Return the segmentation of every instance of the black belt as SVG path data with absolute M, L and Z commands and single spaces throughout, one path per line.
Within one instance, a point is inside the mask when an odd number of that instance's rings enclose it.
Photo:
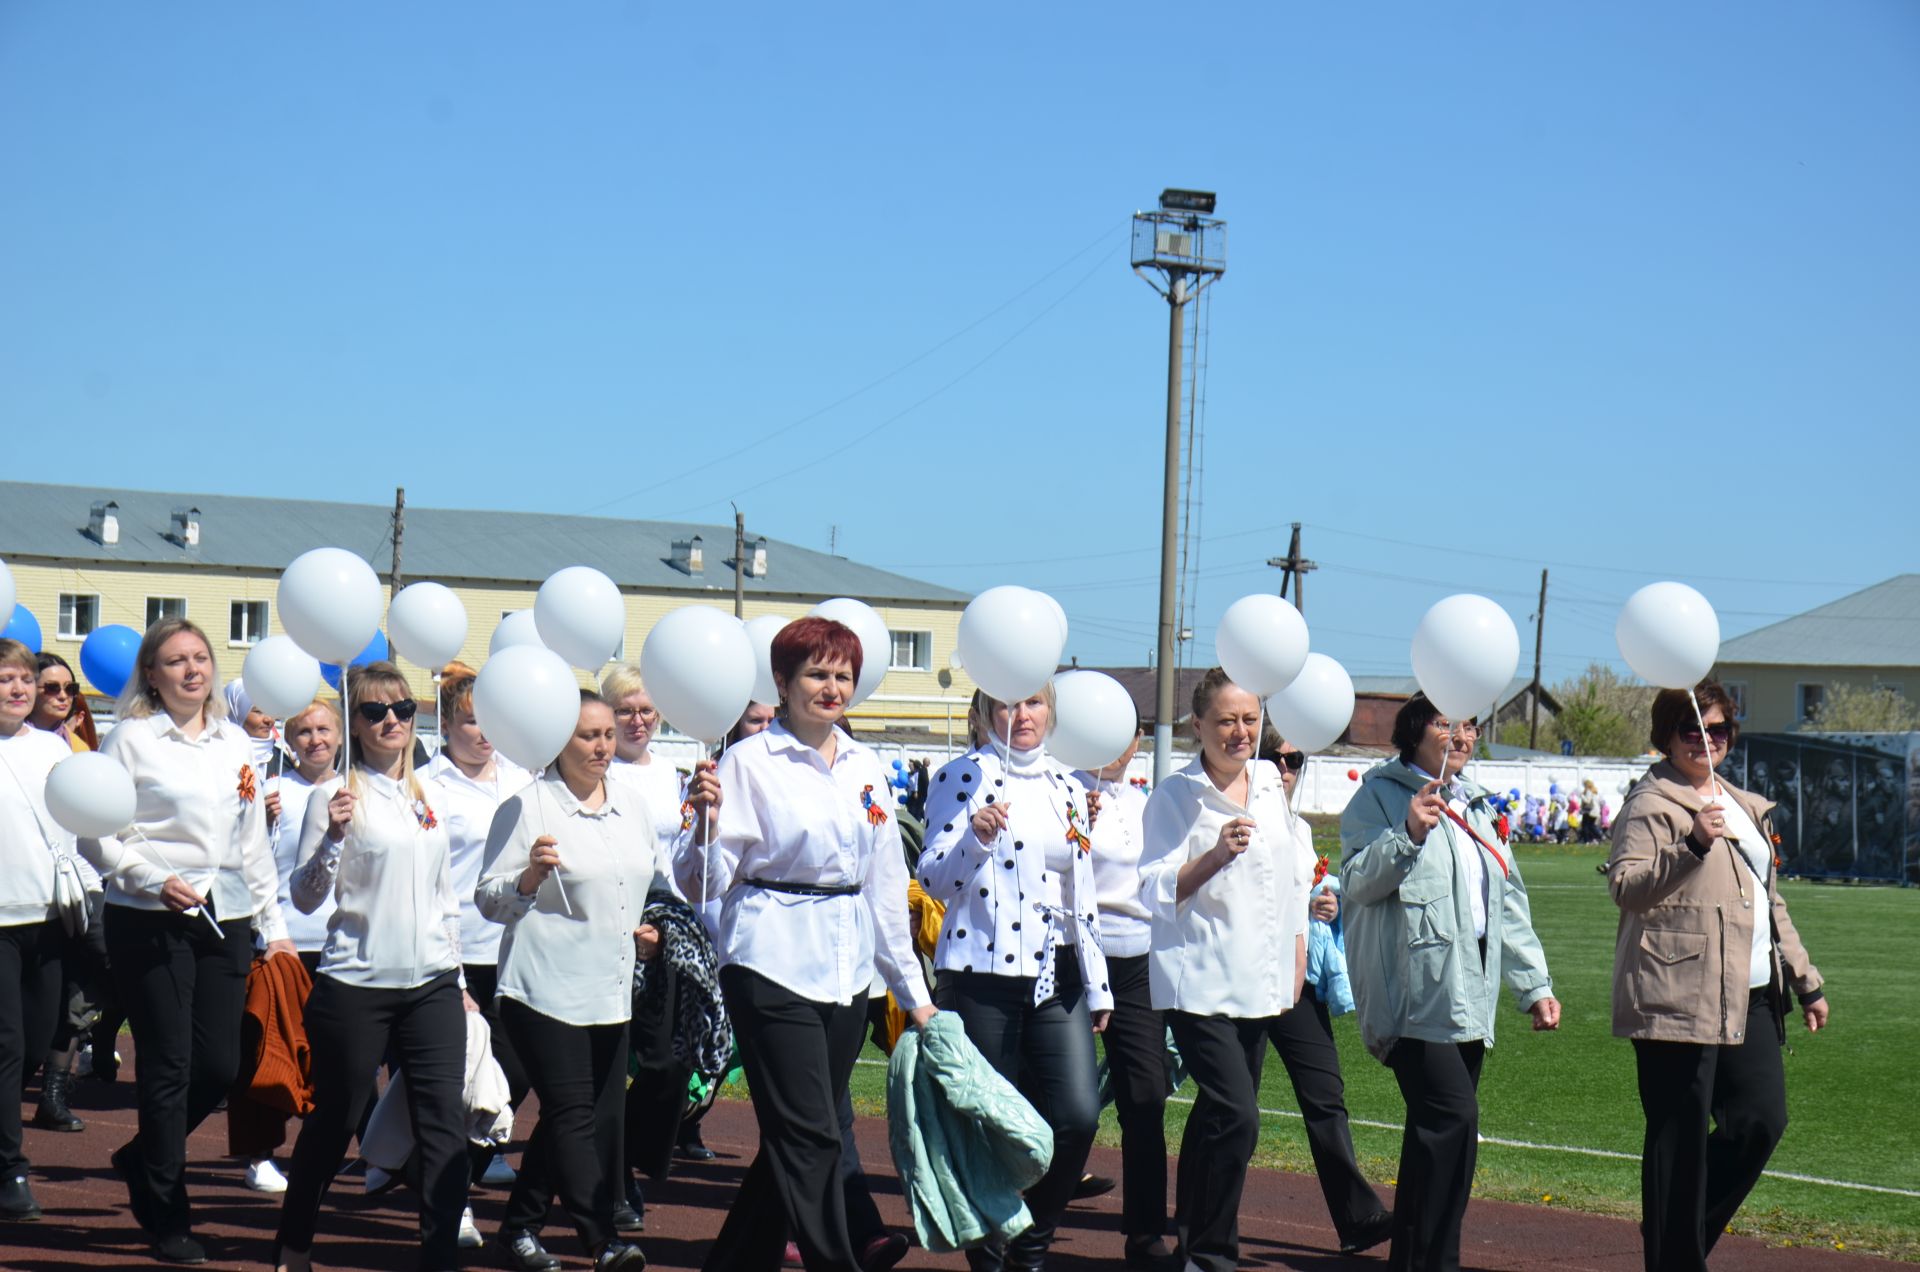
M 804 884 L 751 877 L 741 881 L 747 886 L 789 895 L 827 897 L 860 895 L 863 887 L 859 884 Z

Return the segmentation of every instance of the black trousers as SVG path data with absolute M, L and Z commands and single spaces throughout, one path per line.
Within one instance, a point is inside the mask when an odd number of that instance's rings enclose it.
M 648 970 L 648 975 L 666 978 L 660 992 L 644 999 L 644 1010 L 636 1010 L 629 1031 L 636 1072 L 625 1099 L 625 1166 L 657 1180 L 667 1176 L 688 1104 L 690 1069 L 673 1056 L 672 1044 L 681 990 L 679 974 L 662 961 Z
M 449 971 L 416 988 L 388 989 L 353 986 L 323 973 L 317 977 L 306 1008 L 305 1025 L 311 1048 L 314 1103 L 296 1142 L 276 1240 L 283 1251 L 311 1251 L 319 1208 L 372 1099 L 378 1066 L 391 1053 L 406 1086 L 419 1175 L 421 1268 L 433 1272 L 459 1267 L 458 1230 L 468 1186 L 464 1097 L 466 1027 L 457 973 Z
M 496 994 L 498 971 L 496 964 L 464 964 L 463 968 L 468 994 L 480 1007 L 489 1027 L 492 1053 L 508 1083 L 510 1104 L 517 1112 L 531 1087 L 525 1067 L 499 1016 Z M 469 1144 L 471 1179 L 477 1182 L 502 1149 L 491 1145 L 484 1146 Z
M 539 1120 L 522 1156 L 518 1178 L 508 1200 L 504 1228 L 540 1231 L 557 1194 L 590 1255 L 614 1238 L 613 1211 L 624 1195 L 623 1114 L 628 1043 L 626 1023 L 587 1026 L 569 1025 L 511 998 L 498 998 L 500 1016 L 517 1052 L 524 1058 L 532 1085 L 540 1100 Z
M 1122 1140 L 1122 1232 L 1129 1236 L 1158 1237 L 1167 1232 L 1167 1166 L 1164 1122 L 1168 1080 L 1164 1017 L 1151 1004 L 1147 956 L 1108 958 L 1109 983 L 1116 1003 L 1102 1037 Z
M 1098 1104 L 1093 1037 L 1078 960 L 1070 950 L 1057 951 L 1056 994 L 1037 1006 L 1033 1002 L 1034 978 L 940 971 L 935 996 L 938 1007 L 958 1013 L 971 1042 L 1004 1078 L 1015 1084 L 1053 1130 L 1055 1151 L 1047 1173 L 1024 1193 L 1033 1225 L 1006 1245 L 1005 1267 L 1039 1266 L 1083 1172 L 1097 1126 Z M 997 1254 L 977 1250 L 968 1252 L 973 1266 L 998 1267 Z
M 865 1036 L 866 994 L 845 1005 L 809 1000 L 745 967 L 730 965 L 721 970 L 722 991 L 735 1028 L 762 1143 L 703 1267 L 711 1272 L 772 1272 L 780 1267 L 788 1234 L 799 1246 L 807 1272 L 859 1272 L 858 1256 L 848 1218 L 837 1109 Z M 771 1221 L 784 1213 L 785 1225 Z
M 1200 1093 L 1188 1117 L 1180 1149 L 1175 1219 L 1188 1267 L 1207 1272 L 1231 1272 L 1239 1266 L 1238 1213 L 1246 1175 L 1260 1132 L 1259 1087 L 1272 1019 L 1196 1015 L 1175 1010 L 1166 1013 L 1181 1056 Z
M 1271 1020 L 1268 1033 L 1289 1077 L 1303 1119 L 1309 1147 L 1332 1222 L 1343 1241 L 1356 1235 L 1362 1224 L 1385 1211 L 1384 1205 L 1358 1166 L 1344 1096 L 1344 1083 L 1328 1010 L 1308 984 L 1294 1008 Z
M 249 919 L 221 921 L 217 938 L 205 917 L 112 904 L 105 906 L 106 940 L 117 996 L 127 1012 L 139 1054 L 136 1075 L 139 1132 L 123 1151 L 134 1214 L 155 1238 L 188 1233 L 193 1221 L 183 1181 L 187 1137 L 224 1099 L 237 1076 L 246 974 L 253 954 Z
M 1396 1272 L 1458 1272 L 1461 1230 L 1477 1159 L 1477 1086 L 1484 1056 L 1484 1042 L 1438 1043 L 1402 1038 L 1390 1051 L 1386 1062 L 1394 1072 L 1407 1107 L 1396 1193 L 1389 1267 Z
M 106 950 L 103 916 L 104 898 L 94 893 L 87 932 L 75 938 L 56 922 L 62 977 L 54 1029 L 48 1049 L 63 1052 L 78 1038 L 89 1037 L 94 1027 L 111 1015 L 117 1032 L 120 1014 L 113 1000 Z M 111 1054 L 103 1058 L 110 1064 Z
M 1784 1073 L 1776 1019 L 1763 990 L 1755 990 L 1748 1006 L 1743 1042 L 1738 1045 L 1710 1045 L 1634 1040 L 1639 1091 L 1646 1122 L 1642 1169 L 1643 1235 L 1646 1268 L 1651 1272 L 1698 1272 L 1706 1267 L 1706 1257 L 1762 1173 L 1787 1124 Z
M 58 930 L 58 920 L 40 921 L 0 927 L 0 1175 L 9 1180 L 24 1174 L 29 1166 L 24 1153 L 21 1111 L 22 1089 L 26 1073 L 37 1067 L 52 1037 L 59 1008 L 61 981 L 60 954 L 64 933 Z

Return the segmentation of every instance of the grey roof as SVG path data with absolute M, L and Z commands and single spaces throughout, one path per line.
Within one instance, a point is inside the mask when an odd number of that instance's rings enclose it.
M 1420 687 L 1417 678 L 1411 675 L 1401 676 L 1362 675 L 1352 677 L 1355 693 L 1408 698 L 1419 692 Z M 1500 705 L 1504 707 L 1526 692 L 1531 684 L 1531 677 L 1516 676 L 1501 694 Z M 1541 699 L 1543 704 L 1549 703 L 1552 695 L 1543 688 Z
M 0 558 L 35 557 L 207 568 L 281 570 L 303 552 L 318 546 L 338 546 L 363 554 L 383 576 L 388 571 L 390 508 L 273 498 L 167 493 L 0 482 Z M 436 509 L 408 504 L 405 513 L 402 566 L 405 578 L 535 585 L 565 565 L 593 565 L 623 587 L 683 591 L 732 591 L 732 527 L 534 513 Z M 748 595 L 838 596 L 958 606 L 969 600 L 968 594 L 769 538 L 767 574 L 743 582 Z M 119 543 L 107 547 L 87 534 L 90 505 L 109 500 L 118 502 Z M 704 574 L 691 576 L 670 564 L 670 543 L 694 535 L 703 536 Z M 201 542 L 188 548 L 168 537 L 173 508 L 190 506 L 200 509 Z
M 1920 666 L 1920 574 L 1902 574 L 1809 611 L 1723 642 L 1718 658 L 1721 664 L 1808 665 L 1817 666 Z

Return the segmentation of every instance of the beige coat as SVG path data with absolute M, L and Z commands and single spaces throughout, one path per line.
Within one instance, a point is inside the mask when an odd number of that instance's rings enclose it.
M 1606 867 L 1612 895 L 1621 912 L 1614 964 L 1613 1019 L 1615 1036 L 1702 1044 L 1737 1045 L 1745 1041 L 1753 926 L 1762 908 L 1771 914 L 1772 993 L 1782 1018 L 1781 986 L 1789 988 L 1805 1003 L 1817 998 L 1822 981 L 1799 938 L 1778 891 L 1776 871 L 1768 866 L 1763 905 L 1754 878 L 1737 849 L 1722 840 L 1702 858 L 1686 842 L 1704 802 L 1670 763 L 1661 762 L 1631 790 L 1612 828 L 1612 851 Z M 1723 783 L 1724 791 L 1772 841 L 1771 802 Z

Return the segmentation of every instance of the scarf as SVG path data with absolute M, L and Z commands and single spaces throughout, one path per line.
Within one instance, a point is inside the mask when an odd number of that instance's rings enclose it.
M 647 1003 L 656 1009 L 672 978 L 678 980 L 677 1017 L 673 1023 L 672 1052 L 675 1060 L 710 1080 L 717 1080 L 731 1065 L 734 1046 L 733 1030 L 722 1001 L 717 955 L 699 919 L 690 906 L 662 889 L 650 892 L 641 921 L 654 926 L 661 934 L 661 946 L 654 960 L 635 960 L 633 988 L 634 1014 L 639 1016 Z

